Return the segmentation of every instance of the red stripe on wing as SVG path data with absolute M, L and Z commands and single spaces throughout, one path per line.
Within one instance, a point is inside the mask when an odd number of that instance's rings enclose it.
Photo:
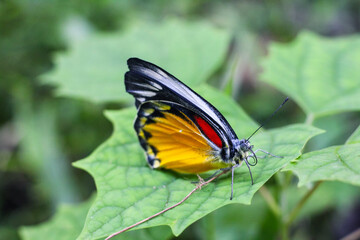
M 222 148 L 222 143 L 221 139 L 214 129 L 208 124 L 205 120 L 198 116 L 195 116 L 195 121 L 196 119 L 197 123 L 201 129 L 202 131 L 206 136 L 206 137 L 220 148 Z

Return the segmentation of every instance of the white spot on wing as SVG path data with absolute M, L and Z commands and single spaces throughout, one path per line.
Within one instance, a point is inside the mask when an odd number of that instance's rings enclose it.
M 163 89 L 162 86 L 154 82 L 150 82 L 150 84 L 159 90 L 162 90 Z
M 141 96 L 148 97 L 152 97 L 156 95 L 156 93 L 151 91 L 137 90 L 129 90 L 128 92 L 136 94 Z
M 135 85 L 141 87 L 146 88 L 153 91 L 158 91 L 159 89 L 149 84 L 141 83 L 134 82 L 130 84 Z

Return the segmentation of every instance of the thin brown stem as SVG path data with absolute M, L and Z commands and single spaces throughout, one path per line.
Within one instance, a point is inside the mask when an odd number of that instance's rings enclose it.
M 178 206 L 188 199 L 195 191 L 206 185 L 214 180 L 220 176 L 228 172 L 231 169 L 226 169 L 228 170 L 225 170 L 211 178 L 207 181 L 203 182 L 201 182 L 185 197 L 182 200 L 175 204 L 155 214 L 136 223 L 119 231 L 112 234 L 108 236 L 105 240 L 108 240 L 117 235 L 133 228 L 156 217 Z
M 305 124 L 310 125 L 314 122 L 315 117 L 313 113 L 311 113 L 306 116 Z

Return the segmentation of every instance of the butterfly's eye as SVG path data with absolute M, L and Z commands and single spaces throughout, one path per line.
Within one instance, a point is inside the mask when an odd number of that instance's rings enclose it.
M 247 151 L 251 150 L 252 146 L 250 145 L 249 141 L 245 140 L 242 140 L 240 143 L 240 147 L 241 151 L 247 152 Z

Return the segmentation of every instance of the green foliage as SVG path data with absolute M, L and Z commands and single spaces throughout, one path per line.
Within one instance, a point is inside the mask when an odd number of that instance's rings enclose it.
M 347 144 L 353 144 L 360 143 L 360 125 L 347 140 L 346 143 Z
M 98 192 L 98 196 L 91 208 L 79 239 L 100 238 L 133 224 L 178 202 L 195 187 L 190 181 L 196 181 L 196 177 L 174 173 L 170 171 L 155 171 L 148 168 L 134 132 L 131 126 L 136 113 L 135 108 L 125 110 L 106 112 L 115 127 L 112 137 L 87 158 L 74 164 L 84 169 L 94 177 Z M 258 165 L 251 170 L 256 184 L 252 185 L 246 167 L 238 168 L 234 187 L 235 191 L 234 200 L 229 201 L 230 178 L 224 177 L 204 188 L 178 207 L 139 226 L 138 229 L 164 225 L 169 225 L 175 235 L 178 235 L 194 222 L 215 210 L 231 203 L 249 204 L 257 190 L 262 186 L 277 172 L 285 166 L 285 170 L 295 172 L 300 178 L 300 186 L 311 181 L 324 180 L 337 180 L 359 185 L 359 170 L 348 168 L 358 160 L 355 150 L 359 147 L 357 143 L 301 154 L 304 145 L 311 137 L 323 132 L 311 126 L 297 124 L 261 133 L 253 137 L 253 144 L 285 158 L 266 158 L 260 161 Z M 288 46 L 274 46 L 270 58 L 265 61 L 265 71 L 263 76 L 269 83 L 284 90 L 304 108 L 310 118 L 309 123 L 315 117 L 340 111 L 354 109 L 343 103 L 349 100 L 345 93 L 350 86 L 355 99 L 358 93 L 354 87 L 355 73 L 343 63 L 337 58 L 347 54 L 338 54 L 349 41 L 339 40 L 339 44 L 304 33 L 295 43 Z M 201 86 L 197 91 L 211 102 L 224 114 L 239 136 L 248 136 L 257 127 L 247 115 L 228 97 L 206 86 Z M 318 59 L 323 68 L 323 64 L 319 59 L 323 59 L 324 52 L 334 53 L 329 61 L 339 63 L 342 67 L 339 75 L 336 71 L 329 73 L 334 80 L 335 76 L 348 76 L 336 78 L 338 82 L 338 90 L 344 91 L 336 96 L 330 94 L 333 103 L 329 104 L 329 98 L 321 98 L 318 92 L 330 85 L 328 93 L 333 93 L 334 86 L 327 83 L 324 77 L 317 80 L 316 64 L 307 65 L 308 59 L 303 59 L 304 46 L 308 45 L 321 46 L 325 49 L 310 52 L 309 59 Z M 98 96 L 112 96 L 111 92 L 105 89 Z M 357 142 L 359 133 L 355 132 L 349 141 Z M 90 100 L 95 100 L 93 93 L 87 93 L 83 96 Z M 308 91 L 298 91 L 300 83 L 303 89 L 311 89 Z M 193 83 L 197 85 L 207 78 L 203 74 L 202 81 Z M 293 56 L 292 60 L 285 60 L 285 56 Z M 184 76 L 191 70 L 184 68 Z M 357 39 L 352 39 L 351 44 L 357 43 Z M 291 65 L 279 67 L 282 63 Z M 294 71 L 297 75 L 291 76 Z M 320 98 L 319 102 L 314 100 Z
M 35 240 L 47 238 L 61 240 L 76 239 L 80 233 L 83 226 L 84 219 L 85 219 L 91 205 L 94 201 L 94 197 L 93 197 L 83 203 L 70 205 L 71 204 L 64 204 L 60 205 L 56 213 L 52 219 L 42 224 L 34 226 L 24 227 L 20 228 L 20 234 L 23 240 Z M 164 227 L 156 227 L 158 228 L 147 229 L 125 233 L 122 235 L 115 238 L 119 240 L 124 239 L 130 240 L 135 239 L 153 240 L 160 239 L 167 239 L 171 236 L 171 232 L 168 228 Z
M 270 51 L 270 56 L 264 63 L 265 70 L 263 77 L 266 82 L 270 83 L 290 95 L 302 106 L 311 122 L 311 117 L 351 110 L 359 110 L 360 102 L 360 86 L 358 82 L 360 75 L 355 66 L 360 65 L 360 50 L 359 52 L 360 40 L 357 36 L 335 39 L 326 39 L 304 31 L 292 44 L 274 44 Z M 358 140 L 359 130 L 357 130 L 348 141 L 346 145 L 330 147 L 304 154 L 284 169 L 293 171 L 300 177 L 299 186 L 303 185 L 313 181 L 326 180 L 337 180 L 353 184 L 360 185 L 360 169 L 357 163 L 360 157 L 357 151 L 359 147 Z
M 68 204 L 63 204 L 59 206 L 57 211 L 54 217 L 50 220 L 42 224 L 35 226 L 23 227 L 19 230 L 21 235 L 24 240 L 31 240 L 49 238 L 55 239 L 52 237 L 56 236 L 56 239 L 61 240 L 76 239 L 80 232 L 83 226 L 83 222 L 91 205 L 93 202 L 94 197 L 85 202 L 80 204 L 76 204 L 72 205 Z
M 236 204 L 227 205 L 210 213 L 201 220 L 195 223 L 201 231 L 198 238 L 202 237 L 205 239 L 218 239 L 237 240 L 241 235 L 241 239 L 276 239 L 278 235 L 278 220 L 274 214 L 270 212 L 267 203 L 258 192 L 253 198 L 250 205 Z M 309 217 L 323 212 L 332 208 L 336 208 L 343 211 L 351 206 L 352 202 L 360 192 L 359 188 L 351 185 L 338 182 L 324 182 L 311 197 L 310 201 L 306 203 L 299 213 L 296 223 L 303 222 L 309 219 Z M 282 207 L 287 212 L 294 208 L 301 197 L 308 191 L 308 187 L 299 187 L 292 185 L 282 193 L 283 200 L 287 198 L 287 204 Z M 276 195 L 276 190 L 273 185 L 270 189 L 272 194 Z M 188 229 L 184 233 L 186 236 Z
M 146 164 L 143 152 L 140 147 L 134 131 L 131 126 L 136 113 L 134 108 L 125 110 L 108 112 L 108 116 L 114 125 L 115 129 L 111 138 L 101 146 L 90 156 L 84 160 L 75 163 L 75 166 L 83 168 L 94 177 L 98 191 L 98 196 L 88 215 L 85 227 L 79 239 L 99 238 L 131 225 L 172 205 L 184 198 L 195 186 L 190 182 L 198 179 L 192 175 L 181 175 L 168 171 L 151 170 Z M 218 208 L 231 203 L 237 203 L 250 204 L 252 198 L 255 193 L 269 178 L 290 161 L 299 156 L 302 148 L 308 139 L 322 131 L 306 125 L 290 125 L 290 126 L 262 133 L 254 137 L 253 144 L 285 158 L 266 158 L 260 161 L 252 170 L 255 185 L 251 185 L 251 180 L 245 165 L 236 171 L 236 180 L 234 184 L 234 199 L 230 202 L 230 178 L 226 177 L 208 185 L 181 205 L 149 222 L 142 224 L 140 228 L 169 224 L 175 235 L 179 235 L 187 226 Z M 205 92 L 214 98 L 218 99 L 215 104 L 232 123 L 236 118 L 236 130 L 241 137 L 241 131 L 246 132 L 250 128 L 255 130 L 255 126 L 236 104 L 226 96 L 207 87 L 198 92 Z M 232 109 L 232 111 L 222 111 L 227 109 Z
M 45 1 L 3 0 L 0 4 L 0 106 L 0 239 L 68 239 L 101 238 L 167 207 L 184 197 L 194 186 L 195 176 L 178 174 L 170 171 L 149 169 L 132 127 L 136 113 L 135 108 L 104 112 L 110 122 L 101 114 L 102 108 L 114 109 L 134 101 L 124 90 L 123 75 L 127 70 L 126 61 L 128 57 L 139 57 L 157 64 L 191 86 L 224 114 L 240 138 L 248 137 L 258 126 L 233 100 L 205 85 L 205 80 L 215 86 L 224 86 L 229 94 L 240 98 L 240 103 L 252 117 L 260 122 L 270 115 L 282 97 L 276 90 L 286 93 L 292 99 L 267 126 L 286 126 L 258 133 L 250 140 L 254 146 L 285 157 L 259 159 L 259 164 L 252 168 L 255 183 L 252 187 L 246 166 L 237 169 L 235 177 L 235 199 L 229 202 L 230 179 L 228 174 L 197 191 L 184 204 L 140 226 L 136 230 L 124 233 L 114 239 L 169 239 L 174 233 L 184 239 L 310 239 L 337 239 L 349 234 L 357 216 L 353 208 L 358 207 L 360 174 L 359 161 L 360 127 L 354 132 L 359 123 L 359 55 L 360 35 L 341 37 L 322 37 L 304 29 L 330 36 L 358 33 L 358 3 L 352 0 L 336 1 L 229 1 L 115 1 Z M 97 198 L 80 205 L 63 205 L 64 202 L 75 202 L 94 191 L 93 182 L 88 172 L 93 176 L 98 190 Z M 81 40 L 70 37 L 72 33 L 79 34 L 77 26 L 81 22 L 92 32 Z M 114 127 L 113 135 L 85 159 L 74 164 L 87 172 L 71 167 L 71 161 L 82 159 L 111 134 L 111 123 Z M 269 47 L 269 52 L 263 63 L 264 71 L 261 76 L 265 83 L 257 83 L 259 64 Z M 305 124 L 288 124 L 303 122 L 304 112 L 306 116 Z M 69 98 L 54 98 L 54 94 Z M 48 215 L 58 209 L 53 218 Z
M 120 101 L 127 101 L 132 98 L 125 91 L 124 84 L 121 80 L 127 69 L 126 60 L 131 57 L 138 57 L 152 62 L 162 67 L 187 83 L 194 86 L 204 82 L 216 68 L 220 67 L 229 44 L 230 36 L 227 31 L 215 28 L 204 22 L 196 22 L 188 23 L 175 20 L 169 20 L 162 24 L 141 24 L 124 32 L 109 34 L 94 34 L 81 41 L 74 42 L 69 53 L 57 55 L 55 70 L 43 76 L 44 82 L 57 85 L 57 91 L 59 95 L 84 99 L 97 102 Z
M 39 105 L 37 110 L 33 112 L 27 90 L 23 90 L 21 99 L 17 99 L 17 123 L 19 133 L 24 136 L 20 145 L 21 149 L 20 153 L 22 157 L 22 166 L 26 169 L 29 174 L 33 174 L 37 179 L 40 186 L 43 189 L 42 194 L 48 195 L 51 199 L 54 206 L 59 203 L 64 202 L 73 202 L 79 199 L 78 189 L 76 189 L 75 181 L 71 174 L 71 168 L 66 162 L 67 160 L 62 151 L 57 130 L 55 126 L 56 123 L 57 113 L 53 106 L 55 104 L 50 102 Z M 21 103 L 20 100 L 26 100 Z
M 201 236 L 205 236 L 204 239 L 218 239 L 237 240 L 241 235 L 241 239 L 254 239 L 259 238 L 264 230 L 262 229 L 262 220 L 266 219 L 269 212 L 266 203 L 260 195 L 255 194 L 251 202 L 251 205 L 235 204 L 230 204 L 216 210 L 204 217 L 200 223 L 202 226 Z
M 287 166 L 284 170 L 293 171 L 299 176 L 299 186 L 307 184 L 310 182 L 327 180 L 331 181 L 335 180 L 360 186 L 360 165 L 358 164 L 360 160 L 359 147 L 360 149 L 359 139 L 359 127 L 347 142 L 347 144 L 339 146 L 334 146 L 311 152 L 304 154 Z
M 334 39 L 329 39 L 321 37 L 309 32 L 302 32 L 292 44 L 273 44 L 270 48 L 270 53 L 268 58 L 263 62 L 264 72 L 262 76 L 263 80 L 289 95 L 297 102 L 308 115 L 318 116 L 352 110 L 360 110 L 360 84 L 359 86 L 360 73 L 357 66 L 360 66 L 360 40 L 358 36 L 354 36 Z

